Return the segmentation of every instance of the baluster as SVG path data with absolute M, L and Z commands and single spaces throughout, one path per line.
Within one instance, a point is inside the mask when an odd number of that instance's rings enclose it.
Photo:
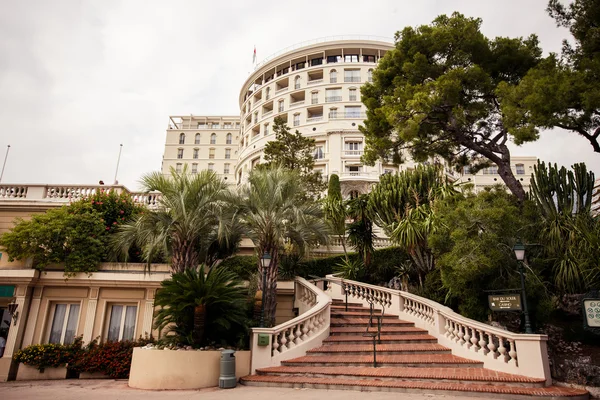
M 309 331 L 307 321 L 304 321 L 302 324 L 302 336 L 301 338 L 303 341 L 307 339 L 308 337 L 308 333 Z
M 499 340 L 499 346 L 498 351 L 500 355 L 500 356 L 505 363 L 508 362 L 509 355 L 508 357 L 507 352 L 507 350 L 504 345 L 504 338 L 500 336 L 497 336 Z
M 281 337 L 280 338 L 280 343 L 281 353 L 285 352 L 287 349 L 286 343 L 288 342 L 287 338 L 286 337 L 286 330 L 285 330 L 280 333 Z
M 455 342 L 458 343 L 460 339 L 458 336 L 459 331 L 458 324 L 457 322 L 453 321 L 454 330 L 453 331 L 453 337 Z
M 303 333 L 300 328 L 301 324 L 300 323 L 296 325 L 295 336 L 295 344 L 300 344 L 302 341 L 303 343 L 302 336 L 303 338 Z
M 292 348 L 296 346 L 296 342 L 295 341 L 296 337 L 295 336 L 294 327 L 290 327 L 288 331 L 289 332 L 288 343 L 288 348 Z
M 449 338 L 451 334 L 450 330 L 450 326 L 451 322 L 448 318 L 445 318 L 445 322 L 444 329 L 445 331 L 444 336 L 447 338 Z
M 464 340 L 467 349 L 470 349 L 472 345 L 471 340 L 470 329 L 468 326 L 464 326 L 465 335 L 464 336 Z
M 272 354 L 274 355 L 282 353 L 279 350 L 280 345 L 279 342 L 279 334 L 273 334 L 272 337 L 273 344 L 272 345 L 273 349 Z
M 472 337 L 471 338 L 472 347 L 471 348 L 472 351 L 477 352 L 481 349 L 480 348 L 478 344 L 479 342 L 477 333 L 479 333 L 474 329 L 476 328 L 471 328 Z
M 465 335 L 464 331 L 464 328 L 462 324 L 459 324 L 459 331 L 458 336 L 459 338 L 458 342 L 461 346 L 465 344 L 467 342 L 463 339 Z
M 517 353 L 515 345 L 514 340 L 510 339 L 508 339 L 510 348 L 509 353 L 510 359 L 508 362 L 509 364 L 513 364 L 516 366 L 518 361 L 517 358 Z
M 491 333 L 487 333 L 488 338 L 488 342 L 487 347 L 489 350 L 487 356 L 492 358 L 495 359 L 499 356 L 498 355 L 496 352 L 496 347 L 493 341 L 493 336 Z
M 486 343 L 484 332 L 480 330 L 478 330 L 479 336 L 479 340 L 478 344 L 480 348 L 480 352 L 484 354 L 482 355 L 487 355 L 487 354 L 489 351 L 487 347 L 487 341 Z

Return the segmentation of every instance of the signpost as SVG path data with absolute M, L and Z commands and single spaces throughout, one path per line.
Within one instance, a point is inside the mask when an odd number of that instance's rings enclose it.
M 600 291 L 594 290 L 585 295 L 582 301 L 582 309 L 584 324 L 584 328 L 595 333 L 600 333 Z
M 489 308 L 493 311 L 522 311 L 521 300 L 521 296 L 518 294 L 499 294 L 497 295 L 488 295 Z

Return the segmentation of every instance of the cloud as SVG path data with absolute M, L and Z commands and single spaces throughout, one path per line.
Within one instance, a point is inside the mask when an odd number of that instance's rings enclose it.
M 39 1 L 4 2 L 0 16 L 0 158 L 7 143 L 11 148 L 3 181 L 30 183 L 95 183 L 100 180 L 113 181 L 120 142 L 124 144 L 118 180 L 132 189 L 137 188 L 137 181 L 143 173 L 160 169 L 168 115 L 237 115 L 239 111 L 238 97 L 242 85 L 252 70 L 252 51 L 256 45 L 259 60 L 296 43 L 319 37 L 346 34 L 358 34 L 391 37 L 405 26 L 429 23 L 437 15 L 457 10 L 469 15 L 483 18 L 483 31 L 489 36 L 524 36 L 537 32 L 546 51 L 558 51 L 565 33 L 545 13 L 546 0 L 487 2 L 473 0 L 381 1 L 366 3 L 361 0 L 291 3 L 276 1 L 251 2 L 239 0 L 223 2 L 195 1 Z M 600 157 L 592 153 L 586 141 L 570 133 L 548 132 L 537 142 L 515 150 L 513 154 L 534 155 L 566 165 L 585 160 L 590 168 L 600 173 Z

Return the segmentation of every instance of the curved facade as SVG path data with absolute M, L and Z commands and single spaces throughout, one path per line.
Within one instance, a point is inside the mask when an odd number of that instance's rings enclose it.
M 364 138 L 358 127 L 366 117 L 365 108 L 361 101 L 360 86 L 371 80 L 372 73 L 381 57 L 394 46 L 392 42 L 365 40 L 339 40 L 305 46 L 282 54 L 262 64 L 245 82 L 239 96 L 241 126 L 237 163 L 235 169 L 236 183 L 244 182 L 253 167 L 263 161 L 263 151 L 266 143 L 275 138 L 272 128 L 275 116 L 283 118 L 292 131 L 298 130 L 305 136 L 316 140 L 315 169 L 321 171 L 325 179 L 331 174 L 338 174 L 342 185 L 342 192 L 345 196 L 366 192 L 372 183 L 376 183 L 382 173 L 398 171 L 396 166 L 379 163 L 372 167 L 363 165 L 360 160 L 365 145 Z

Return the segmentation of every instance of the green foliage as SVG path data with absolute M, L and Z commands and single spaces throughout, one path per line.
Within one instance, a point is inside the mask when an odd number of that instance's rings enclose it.
M 170 279 L 161 282 L 161 287 L 155 296 L 155 304 L 160 307 L 156 312 L 154 321 L 155 327 L 161 331 L 166 329 L 161 341 L 165 343 L 198 347 L 214 342 L 232 345 L 237 343 L 242 335 L 246 335 L 246 318 L 247 300 L 246 291 L 240 278 L 233 272 L 220 266 L 212 268 L 205 275 L 203 266 L 197 269 L 187 269 L 179 273 L 174 273 Z
M 526 39 L 497 38 L 490 40 L 480 32 L 481 20 L 455 13 L 450 17 L 444 15 L 437 17 L 431 25 L 424 25 L 417 28 L 408 27 L 397 33 L 395 49 L 387 52 L 374 72 L 372 84 L 366 83 L 360 90 L 367 109 L 367 120 L 361 130 L 365 135 L 367 146 L 362 160 L 371 164 L 380 159 L 402 163 L 405 149 L 415 161 L 424 161 L 433 156 L 439 155 L 458 168 L 466 165 L 479 164 L 482 159 L 497 164 L 500 175 L 509 189 L 522 201 L 526 194 L 510 168 L 510 154 L 507 144 L 510 135 L 505 126 L 501 108 L 503 100 L 495 93 L 499 85 L 517 85 L 524 75 L 539 62 L 541 54 L 537 38 L 533 35 Z M 520 132 L 518 136 L 513 134 L 513 140 L 518 144 L 538 139 L 534 132 Z
M 258 261 L 256 255 L 248 256 L 244 256 L 238 255 L 226 259 L 221 262 L 218 266 L 221 268 L 227 269 L 235 273 L 242 279 L 246 280 L 250 279 L 253 274 L 257 271 L 257 265 Z
M 565 6 L 558 0 L 549 0 L 548 11 L 558 25 L 569 29 L 572 38 L 563 42 L 562 58 L 558 58 L 556 54 L 551 54 L 538 66 L 530 71 L 517 87 L 501 87 L 501 95 L 505 98 L 503 110 L 509 120 L 508 129 L 518 135 L 523 131 L 537 132 L 538 128 L 561 128 L 577 133 L 589 141 L 595 152 L 600 152 L 600 144 L 598 140 L 600 133 L 600 79 L 600 46 L 598 21 L 600 14 L 600 6 L 596 0 L 576 0 Z
M 541 213 L 541 225 L 539 231 L 539 238 L 543 251 L 540 255 L 549 266 L 551 273 L 549 277 L 557 295 L 579 293 L 600 284 L 600 247 L 600 221 L 591 217 L 590 212 L 594 180 L 594 174 L 587 171 L 585 164 L 575 164 L 572 171 L 552 165 L 547 166 L 542 162 L 535 167 L 531 185 L 531 196 L 538 206 Z
M 171 177 L 166 177 L 158 172 L 147 174 L 142 179 L 143 191 L 159 191 L 161 195 L 159 209 L 143 211 L 131 222 L 121 225 L 111 241 L 113 256 L 128 260 L 132 248 L 141 248 L 141 257 L 149 266 L 158 256 L 169 260 L 173 271 L 181 272 L 187 269 L 196 269 L 202 262 L 212 266 L 218 259 L 225 258 L 234 253 L 241 238 L 241 231 L 237 221 L 234 217 L 234 210 L 227 186 L 213 171 L 202 171 L 197 174 L 190 174 L 185 167 L 180 174 L 171 168 Z
M 302 182 L 307 193 L 316 198 L 325 188 L 322 177 L 320 172 L 313 171 L 314 163 L 315 143 L 315 139 L 303 136 L 297 129 L 295 133 L 291 133 L 290 129 L 281 117 L 274 118 L 273 132 L 275 133 L 275 140 L 268 142 L 264 149 L 264 158 L 266 162 L 265 167 L 269 167 L 278 165 L 293 171 L 298 171 Z
M 369 196 L 365 194 L 361 194 L 355 198 L 349 200 L 347 205 L 348 209 L 347 214 L 353 221 L 347 227 L 348 243 L 357 251 L 367 273 L 371 272 L 372 259 L 374 251 L 373 215 L 372 211 L 368 206 Z
M 34 367 L 43 372 L 45 368 L 55 368 L 75 363 L 81 356 L 82 352 L 82 337 L 77 337 L 73 343 L 68 345 L 56 344 L 37 344 L 28 346 L 16 352 L 13 357 L 15 361 L 29 366 Z
M 357 258 L 353 258 L 349 259 L 342 259 L 339 263 L 335 265 L 334 270 L 335 273 L 339 273 L 342 278 L 352 280 L 359 281 L 363 281 L 365 277 L 366 271 L 363 263 L 361 259 Z

